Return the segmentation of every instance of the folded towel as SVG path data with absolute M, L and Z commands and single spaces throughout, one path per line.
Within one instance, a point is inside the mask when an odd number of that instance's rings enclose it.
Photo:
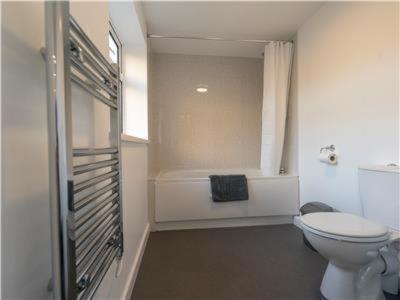
M 211 186 L 212 198 L 214 202 L 221 202 L 234 201 L 247 200 L 249 199 L 247 183 L 247 179 L 245 175 L 212 175 L 208 177 L 210 178 Z

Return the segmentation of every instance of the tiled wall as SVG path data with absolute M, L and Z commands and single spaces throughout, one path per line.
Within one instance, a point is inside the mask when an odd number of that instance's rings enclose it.
M 262 59 L 250 58 L 163 54 L 153 54 L 150 58 L 149 106 L 150 120 L 150 174 L 155 176 L 160 170 L 181 169 L 226 168 L 259 168 L 260 158 L 262 91 L 263 63 Z M 197 85 L 208 85 L 208 92 L 203 94 L 196 92 Z

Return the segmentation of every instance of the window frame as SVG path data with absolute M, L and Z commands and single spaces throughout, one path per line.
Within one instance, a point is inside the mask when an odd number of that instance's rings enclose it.
M 122 44 L 111 21 L 109 21 L 109 33 L 108 38 L 112 38 L 115 43 L 117 47 L 118 52 L 117 55 L 118 75 L 118 79 L 119 79 L 118 83 L 120 92 L 120 101 L 119 99 L 120 107 L 120 130 L 119 134 L 123 134 L 125 129 L 124 110 L 124 106 L 123 85 L 122 54 Z M 110 51 L 110 47 L 108 47 L 108 51 Z M 109 45 L 109 41 L 108 39 L 108 43 Z M 110 53 L 109 56 L 110 58 Z
M 122 65 L 122 44 L 112 24 L 112 22 L 109 22 L 109 38 L 111 35 L 111 37 L 117 46 L 118 51 L 117 56 L 119 73 L 119 77 L 121 84 L 123 80 Z
M 123 53 L 126 55 L 130 55 L 130 48 L 128 47 L 125 53 L 124 45 L 119 38 L 114 26 L 111 20 L 109 22 L 109 35 L 116 44 L 118 48 L 119 87 L 121 91 L 120 95 L 121 115 L 120 119 L 121 133 L 121 140 L 126 141 L 138 143 L 149 143 L 149 129 L 148 106 L 148 101 L 146 96 L 146 128 L 145 127 L 146 134 L 146 138 L 139 137 L 133 133 L 127 133 L 127 122 L 132 119 L 132 116 L 128 115 L 128 111 L 124 110 L 128 106 L 126 102 L 129 97 L 125 97 L 127 92 L 125 89 L 125 87 L 131 86 L 127 81 L 124 88 L 125 73 L 125 61 L 123 58 Z M 110 51 L 108 56 L 110 58 Z M 110 42 L 108 44 L 110 47 Z M 147 72 L 147 66 L 146 69 Z M 147 81 L 146 84 L 147 87 Z

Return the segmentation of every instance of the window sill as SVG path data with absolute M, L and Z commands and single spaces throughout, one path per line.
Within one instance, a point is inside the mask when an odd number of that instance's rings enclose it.
M 140 138 L 125 134 L 121 134 L 121 141 L 128 142 L 138 143 L 143 144 L 148 144 L 150 141 L 148 139 L 144 139 Z

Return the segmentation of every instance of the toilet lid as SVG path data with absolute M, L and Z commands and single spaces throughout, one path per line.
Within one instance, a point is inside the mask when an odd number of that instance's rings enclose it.
M 384 226 L 355 215 L 346 213 L 330 212 L 321 212 L 317 213 L 311 213 L 301 217 L 302 223 L 308 227 L 318 231 L 333 235 L 348 237 L 361 238 L 381 237 L 388 234 L 388 229 Z

